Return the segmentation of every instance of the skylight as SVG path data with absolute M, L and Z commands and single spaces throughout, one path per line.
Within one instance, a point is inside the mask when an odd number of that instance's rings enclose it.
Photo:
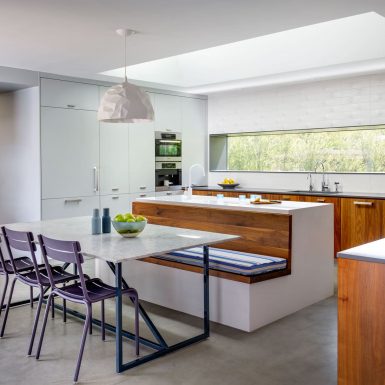
M 313 77 L 337 76 L 345 74 L 385 69 L 385 18 L 374 12 L 363 14 L 285 31 L 179 55 L 128 66 L 126 75 L 129 79 L 159 84 L 186 92 L 207 92 L 258 85 L 274 84 L 276 82 L 294 81 Z M 119 68 L 102 73 L 117 77 L 123 77 L 124 68 Z

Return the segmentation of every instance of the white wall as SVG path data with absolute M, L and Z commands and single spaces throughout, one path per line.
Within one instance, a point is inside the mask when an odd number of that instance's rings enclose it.
M 19 221 L 31 221 L 40 219 L 40 153 L 39 94 L 39 87 L 34 87 L 13 92 L 0 94 L 0 223 L 2 224 Z
M 208 128 L 209 134 L 218 133 L 281 130 L 381 124 L 385 124 L 385 74 L 363 76 L 262 89 L 253 88 L 219 93 L 209 95 L 208 104 Z M 297 189 L 307 188 L 306 174 L 286 173 L 209 173 L 209 185 L 214 185 L 226 175 L 232 177 L 246 187 Z M 363 192 L 385 192 L 385 175 L 372 175 L 332 174 L 329 182 L 339 181 L 343 186 L 344 191 Z M 321 179 L 318 177 L 318 186 Z

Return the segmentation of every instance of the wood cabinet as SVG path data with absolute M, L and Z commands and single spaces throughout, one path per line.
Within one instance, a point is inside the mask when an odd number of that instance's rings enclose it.
M 331 196 L 297 195 L 286 194 L 264 193 L 260 194 L 252 192 L 230 192 L 223 191 L 224 196 L 227 197 L 237 197 L 241 194 L 245 194 L 248 198 L 252 194 L 261 195 L 265 199 L 288 201 L 299 201 L 325 203 L 330 203 L 334 205 L 334 248 L 335 254 L 339 251 L 385 237 L 385 201 L 376 199 L 342 198 Z M 193 190 L 194 195 L 209 195 L 214 196 L 222 191 L 212 190 Z
M 383 223 L 384 219 L 383 200 L 351 198 L 342 198 L 341 207 L 341 247 L 343 250 L 372 241 L 377 240 L 384 236 Z
M 41 81 L 41 105 L 46 106 L 69 109 L 88 110 L 97 111 L 99 104 L 99 90 L 97 85 L 61 80 L 42 78 Z
M 338 385 L 385 385 L 385 367 L 384 363 L 385 351 L 385 299 L 384 295 L 385 289 L 385 264 L 340 258 L 338 262 Z
M 155 114 L 155 118 L 154 122 L 156 131 L 171 132 L 182 132 L 182 111 L 181 100 L 182 98 L 178 96 L 156 93 L 154 96 L 155 103 L 154 104 Z

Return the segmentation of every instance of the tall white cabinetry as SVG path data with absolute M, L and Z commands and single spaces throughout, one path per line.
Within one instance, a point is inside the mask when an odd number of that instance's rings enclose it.
M 188 183 L 188 179 L 189 169 L 192 164 L 201 164 L 207 172 L 208 167 L 207 154 L 207 100 L 199 99 L 195 98 L 181 97 L 182 123 L 182 184 L 187 187 Z M 192 183 L 197 184 L 207 184 L 207 175 L 203 177 L 201 168 L 194 168 L 192 171 Z
M 150 123 L 114 124 L 97 121 L 97 110 L 101 99 L 108 87 L 82 82 L 41 78 L 41 137 L 42 219 L 48 219 L 87 215 L 91 215 L 93 208 L 110 207 L 111 217 L 120 212 L 131 211 L 131 202 L 138 197 L 155 196 L 155 131 L 182 132 L 183 184 L 187 184 L 188 167 L 195 162 L 206 166 L 206 100 L 165 94 L 160 92 L 149 92 L 155 111 L 155 121 Z M 198 175 L 194 182 L 201 182 Z
M 89 214 L 94 207 L 99 207 L 99 186 L 98 182 L 99 160 L 99 126 L 96 116 L 96 109 L 98 105 L 98 87 L 94 85 L 42 78 L 41 83 L 41 150 L 42 192 L 42 219 L 85 215 Z

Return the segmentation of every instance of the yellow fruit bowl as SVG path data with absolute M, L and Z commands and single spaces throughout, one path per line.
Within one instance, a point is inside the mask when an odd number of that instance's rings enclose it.
M 235 189 L 238 185 L 239 187 L 239 183 L 218 183 L 219 187 L 220 186 L 224 189 Z

